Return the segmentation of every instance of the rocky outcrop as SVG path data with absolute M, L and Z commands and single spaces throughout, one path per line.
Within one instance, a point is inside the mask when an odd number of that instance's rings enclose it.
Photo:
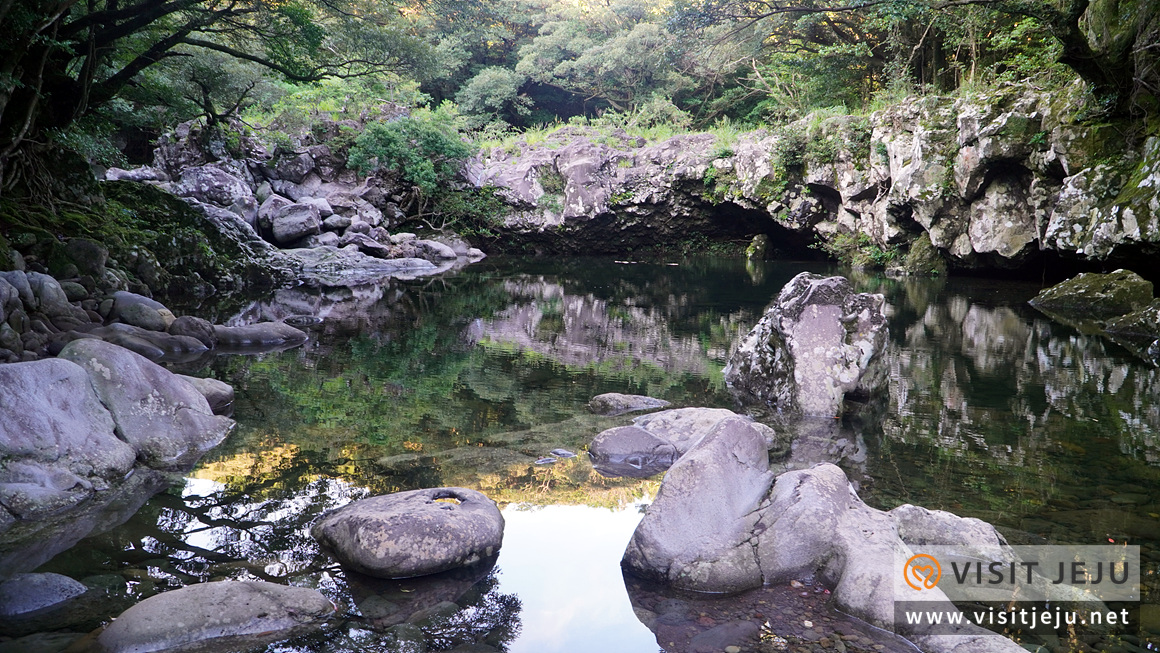
M 184 123 L 159 141 L 153 166 L 134 171 L 110 169 L 105 178 L 148 184 L 181 198 L 206 217 L 211 226 L 230 233 L 232 239 L 248 243 L 262 261 L 310 282 L 333 283 L 332 275 L 315 276 L 317 258 L 341 256 L 343 268 L 360 281 L 387 278 L 400 271 L 411 275 L 435 272 L 448 261 L 474 261 L 483 258 L 483 252 L 466 246 L 457 251 L 452 245 L 461 241 L 455 237 L 438 236 L 431 239 L 413 239 L 408 243 L 396 242 L 389 231 L 407 216 L 399 206 L 414 202 L 412 190 L 397 184 L 392 177 L 377 174 L 363 178 L 346 168 L 346 150 L 334 150 L 323 143 L 309 145 L 317 137 L 302 135 L 300 149 L 276 148 L 272 153 L 251 137 L 243 137 L 237 148 L 209 147 L 213 137 L 194 123 Z M 316 254 L 302 255 L 291 253 L 304 249 L 324 250 Z M 417 266 L 409 260 L 418 259 L 434 265 Z M 383 265 L 381 259 L 402 261 L 395 265 Z
M 498 551 L 502 542 L 504 521 L 495 503 L 477 491 L 461 488 L 435 488 L 403 492 L 360 500 L 326 514 L 311 529 L 311 535 L 343 565 L 361 573 L 380 578 L 404 578 L 432 574 L 471 565 L 490 557 Z
M 721 236 L 732 224 L 738 235 L 768 234 L 773 248 L 803 248 L 816 237 L 837 246 L 850 235 L 867 234 L 869 247 L 906 249 L 923 232 L 940 255 L 957 267 L 1014 266 L 1042 249 L 1078 258 L 1104 259 L 1114 254 L 1148 253 L 1160 246 L 1160 136 L 1124 138 L 1118 125 L 1085 124 L 1073 115 L 1083 89 L 1078 85 L 1053 95 L 1012 87 L 954 98 L 925 97 L 864 116 L 821 117 L 743 134 L 730 143 L 708 134 L 681 135 L 656 144 L 622 134 L 567 127 L 548 136 L 543 143 L 481 152 L 468 168 L 468 178 L 478 186 L 495 186 L 511 206 L 505 227 L 513 239 L 568 252 L 580 240 L 589 250 L 615 251 L 660 240 L 681 240 L 693 233 Z
M 844 473 L 834 465 L 822 464 L 806 470 L 789 471 L 774 479 L 762 436 L 745 421 L 731 419 L 722 422 L 674 464 L 627 547 L 621 564 L 628 572 L 682 589 L 711 592 L 734 592 L 801 578 L 818 578 L 832 590 L 837 607 L 876 626 L 911 637 L 925 651 L 951 651 L 968 642 L 971 651 L 1021 651 L 1012 641 L 975 627 L 962 627 L 952 635 L 911 632 L 895 621 L 895 561 L 910 558 L 907 537 L 920 544 L 943 543 L 1002 546 L 1006 543 L 988 524 L 904 505 L 886 513 L 866 506 L 853 491 Z M 953 612 L 954 607 L 938 589 L 921 597 Z
M 97 649 L 103 653 L 146 653 L 169 650 L 246 650 L 306 633 L 318 628 L 335 613 L 335 606 L 318 591 L 303 587 L 294 587 L 259 581 L 222 581 L 196 584 L 153 596 L 125 611 L 96 637 Z
M 826 277 L 802 272 L 783 287 L 777 299 L 760 321 L 744 338 L 723 373 L 733 394 L 745 403 L 771 406 L 781 413 L 831 417 L 841 415 L 846 395 L 855 393 L 866 398 L 885 384 L 884 368 L 880 363 L 888 336 L 882 296 L 855 292 L 845 277 Z

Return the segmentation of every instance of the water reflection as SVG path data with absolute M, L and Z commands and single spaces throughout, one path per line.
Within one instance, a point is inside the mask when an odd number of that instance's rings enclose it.
M 137 599 L 184 584 L 227 578 L 253 578 L 317 587 L 338 603 L 348 618 L 343 626 L 316 637 L 275 646 L 272 650 L 390 650 L 411 636 L 391 615 L 440 607 L 449 611 L 421 635 L 440 646 L 471 640 L 512 651 L 655 650 L 671 641 L 643 623 L 688 599 L 660 594 L 620 575 L 619 559 L 639 517 L 638 497 L 656 492 L 658 479 L 607 479 L 594 471 L 586 455 L 539 467 L 533 461 L 558 447 L 582 453 L 596 433 L 631 420 L 590 415 L 585 403 L 601 392 L 649 394 L 683 406 L 734 407 L 719 375 L 733 345 L 757 321 L 769 300 L 803 266 L 770 264 L 748 270 L 742 261 L 694 261 L 678 266 L 616 265 L 609 261 L 490 261 L 449 278 L 391 282 L 374 288 L 289 290 L 233 315 L 237 320 L 302 314 L 322 317 L 303 349 L 251 357 L 215 359 L 205 371 L 236 386 L 238 430 L 175 489 L 157 495 L 132 517 L 41 567 L 100 585 L 119 601 L 85 623 L 91 627 Z M 1160 535 L 1160 405 L 1157 372 L 1108 341 L 1057 325 L 1023 305 L 1038 288 L 956 280 L 888 280 L 851 274 L 858 289 L 886 295 L 891 327 L 889 392 L 884 405 L 866 405 L 846 419 L 773 425 L 791 441 L 771 462 L 786 470 L 825 461 L 841 464 L 869 504 L 885 509 L 907 501 L 992 521 L 1014 542 L 1140 543 L 1153 569 Z M 425 600 L 402 606 L 407 586 L 388 587 L 348 575 L 318 551 L 307 529 L 322 512 L 366 495 L 444 485 L 477 488 L 506 506 L 507 532 L 496 568 L 428 587 Z M 782 601 L 792 617 L 805 608 L 776 593 L 721 606 L 721 622 L 773 614 L 759 602 Z M 1146 601 L 1160 602 L 1155 587 L 1145 587 Z

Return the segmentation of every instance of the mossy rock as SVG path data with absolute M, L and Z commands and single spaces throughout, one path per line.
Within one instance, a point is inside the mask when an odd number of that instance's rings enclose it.
M 1106 319 L 1140 310 L 1151 302 L 1153 297 L 1153 285 L 1133 272 L 1121 269 L 1108 274 L 1084 273 L 1042 291 L 1028 303 L 1036 308 L 1051 313 L 1096 319 Z
M 1150 341 L 1160 338 L 1160 299 L 1156 299 L 1137 310 L 1108 321 L 1105 328 L 1108 333 L 1118 336 L 1135 340 Z
M 902 264 L 901 271 L 907 276 L 945 276 L 947 272 L 947 265 L 939 251 L 932 243 L 928 234 L 924 232 L 911 245 Z

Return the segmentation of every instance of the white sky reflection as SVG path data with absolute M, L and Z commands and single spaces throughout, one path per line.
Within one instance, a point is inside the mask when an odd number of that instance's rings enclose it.
M 656 653 L 658 646 L 652 633 L 635 618 L 621 575 L 620 562 L 624 549 L 641 517 L 637 503 L 616 511 L 585 506 L 555 506 L 533 507 L 510 505 L 502 511 L 506 522 L 503 543 L 497 565 L 500 570 L 500 592 L 517 594 L 522 602 L 522 632 L 510 648 L 510 653 L 535 652 L 607 651 Z

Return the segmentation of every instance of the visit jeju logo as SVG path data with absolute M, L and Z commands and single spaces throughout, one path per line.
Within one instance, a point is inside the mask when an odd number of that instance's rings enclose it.
M 935 557 L 925 554 L 916 554 L 907 560 L 903 568 L 904 579 L 908 586 L 919 591 L 936 588 L 942 576 L 941 565 Z

